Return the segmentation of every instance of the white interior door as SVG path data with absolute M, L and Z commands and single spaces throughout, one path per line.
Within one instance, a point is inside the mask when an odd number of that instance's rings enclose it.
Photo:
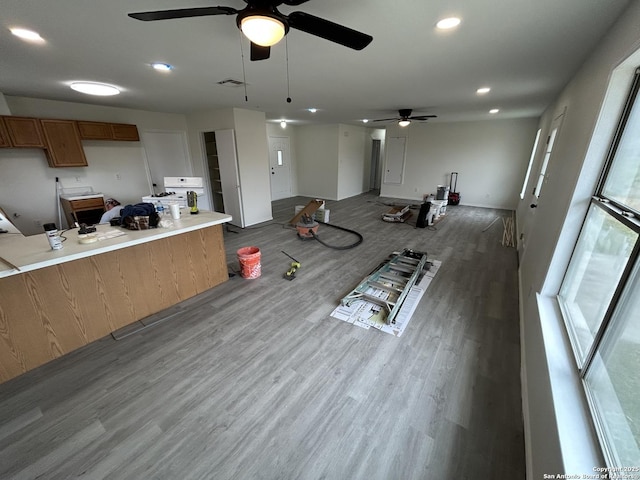
M 389 137 L 387 141 L 384 181 L 385 184 L 402 184 L 406 150 L 406 137 Z
M 277 137 L 269 136 L 270 163 L 270 174 L 271 196 L 272 200 L 277 200 L 291 197 L 291 188 L 290 149 L 290 141 L 289 137 Z
M 220 130 L 215 132 L 216 143 L 220 173 L 221 185 L 225 213 L 231 215 L 232 219 L 229 223 L 242 228 L 245 226 L 243 211 L 241 185 L 238 164 L 234 130 Z
M 192 171 L 189 159 L 186 135 L 186 133 L 181 131 L 144 131 L 140 134 L 145 153 L 151 181 L 154 187 L 155 191 L 149 193 L 155 193 L 164 191 L 164 177 L 171 177 L 192 176 Z

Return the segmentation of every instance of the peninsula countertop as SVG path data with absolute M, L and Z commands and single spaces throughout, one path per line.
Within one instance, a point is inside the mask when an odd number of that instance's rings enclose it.
M 228 214 L 200 210 L 199 214 L 193 215 L 183 211 L 180 220 L 174 220 L 169 216 L 163 217 L 163 221 L 170 222 L 169 226 L 145 230 L 128 230 L 121 227 L 106 225 L 98 225 L 95 233 L 98 238 L 97 242 L 82 244 L 79 241 L 78 229 L 72 229 L 60 234 L 67 239 L 63 243 L 63 248 L 59 250 L 52 250 L 44 232 L 40 235 L 24 236 L 18 233 L 5 233 L 0 236 L 0 278 L 6 277 L 103 253 L 168 237 L 228 222 L 233 218 Z

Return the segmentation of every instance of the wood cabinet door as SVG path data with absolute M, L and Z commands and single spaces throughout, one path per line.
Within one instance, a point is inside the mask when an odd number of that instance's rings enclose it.
M 138 131 L 136 125 L 126 124 L 110 124 L 111 129 L 112 133 L 112 137 L 114 140 L 133 141 L 139 141 L 139 136 Z
M 110 124 L 103 122 L 79 121 L 77 122 L 80 134 L 80 139 L 95 140 L 113 140 Z
M 3 120 L 13 147 L 30 148 L 45 148 L 45 142 L 38 119 L 34 118 L 8 116 L 4 116 Z
M 11 147 L 11 143 L 9 137 L 6 127 L 2 118 L 0 118 L 0 148 Z
M 51 167 L 69 167 L 86 166 L 88 165 L 80 139 L 79 131 L 76 122 L 72 120 L 60 120 L 42 119 L 41 122 L 47 145 L 47 159 Z

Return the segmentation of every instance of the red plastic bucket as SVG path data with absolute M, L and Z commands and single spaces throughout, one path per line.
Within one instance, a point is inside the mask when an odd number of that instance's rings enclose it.
M 261 254 L 259 248 L 254 246 L 244 247 L 236 251 L 241 270 L 241 277 L 249 279 L 254 279 L 260 277 L 261 273 Z

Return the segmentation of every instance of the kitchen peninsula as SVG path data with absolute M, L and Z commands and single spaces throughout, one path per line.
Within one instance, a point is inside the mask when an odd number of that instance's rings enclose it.
M 10 379 L 126 326 L 222 283 L 229 279 L 221 225 L 231 220 L 231 216 L 219 213 L 202 211 L 196 216 L 183 211 L 181 220 L 173 220 L 167 228 L 133 231 L 107 225 L 98 225 L 96 234 L 99 239 L 92 243 L 80 243 L 77 229 L 64 232 L 66 239 L 61 250 L 51 250 L 45 234 L 26 237 L 15 231 L 0 235 L 0 383 Z

